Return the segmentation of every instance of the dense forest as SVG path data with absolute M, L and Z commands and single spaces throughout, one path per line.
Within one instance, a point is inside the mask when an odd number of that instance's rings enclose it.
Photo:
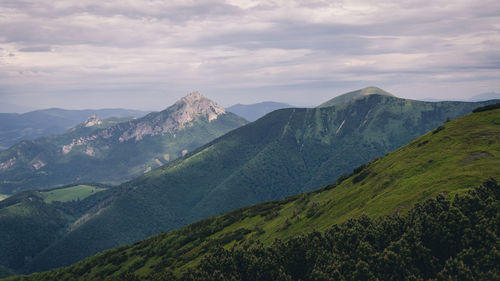
M 432 279 L 445 280 L 500 280 L 500 247 L 499 243 L 500 209 L 500 188 L 496 181 L 491 180 L 461 196 L 456 196 L 451 199 L 444 195 L 417 205 L 406 215 L 393 215 L 373 220 L 366 216 L 350 220 L 323 233 L 315 232 L 285 241 L 277 240 L 268 248 L 259 243 L 251 246 L 236 245 L 229 249 L 218 247 L 196 267 L 183 276 L 181 280 L 428 280 Z M 165 273 L 159 279 L 169 280 L 171 276 Z

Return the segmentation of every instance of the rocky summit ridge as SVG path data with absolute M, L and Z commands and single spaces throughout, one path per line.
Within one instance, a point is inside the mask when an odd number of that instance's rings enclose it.
M 220 115 L 226 113 L 226 110 L 218 105 L 213 101 L 205 97 L 198 92 L 192 92 L 175 103 L 174 106 L 179 106 L 179 110 L 177 110 L 176 115 L 178 117 L 177 122 L 182 125 L 192 121 L 198 117 L 205 117 L 209 122 L 216 119 Z
M 61 149 L 64 155 L 69 153 L 74 146 L 86 145 L 87 146 L 97 139 L 103 139 L 118 138 L 119 143 L 131 140 L 140 141 L 147 136 L 153 136 L 169 134 L 173 135 L 180 130 L 192 126 L 196 120 L 204 120 L 210 122 L 216 119 L 221 115 L 226 113 L 226 110 L 215 103 L 198 92 L 192 92 L 177 101 L 175 104 L 160 112 L 153 112 L 142 118 L 129 121 L 127 125 L 122 124 L 118 124 L 102 130 L 98 130 L 93 134 L 75 139 L 70 143 L 62 145 Z M 85 127 L 93 126 L 102 121 L 96 116 L 90 116 L 85 123 Z
M 98 116 L 94 114 L 94 115 L 89 116 L 87 120 L 84 123 L 84 127 L 92 127 L 97 125 L 101 125 L 103 122 Z
M 121 134 L 119 141 L 121 142 L 136 138 L 135 139 L 137 142 L 147 135 L 153 136 L 168 133 L 173 134 L 177 131 L 193 125 L 195 120 L 205 120 L 210 122 L 216 119 L 222 114 L 226 114 L 226 110 L 218 105 L 213 101 L 205 97 L 198 92 L 193 92 L 178 100 L 175 104 L 163 111 L 158 113 L 152 113 L 143 120 L 135 120 L 130 122 L 130 128 Z

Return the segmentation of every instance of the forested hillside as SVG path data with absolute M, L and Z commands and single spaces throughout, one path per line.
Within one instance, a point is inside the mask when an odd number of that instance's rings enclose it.
M 260 243 L 249 245 L 244 243 L 227 249 L 215 246 L 197 267 L 193 267 L 179 279 L 186 280 L 333 280 L 498 280 L 500 276 L 499 258 L 500 192 L 500 186 L 493 180 L 463 195 L 450 198 L 442 195 L 418 204 L 403 216 L 397 214 L 374 219 L 364 215 L 321 232 L 316 231 L 284 241 L 278 239 L 268 247 Z M 156 280 L 175 280 L 173 273 L 168 271 L 157 275 Z M 131 276 L 122 280 L 136 280 Z
M 39 191 L 25 191 L 12 196 L 0 202 L 0 265 L 8 268 L 13 272 L 21 272 L 28 263 L 43 250 L 62 237 L 66 232 L 70 231 L 85 221 L 89 214 L 94 214 L 106 206 L 109 201 L 109 194 L 100 193 L 109 189 L 105 186 L 76 185 L 78 186 L 65 186 L 54 189 Z
M 329 276 L 349 278 L 359 277 L 400 280 L 409 278 L 462 277 L 466 279 L 497 277 L 498 229 L 499 189 L 493 178 L 500 178 L 500 109 L 489 109 L 475 113 L 447 122 L 421 137 L 381 158 L 361 166 L 348 176 L 342 176 L 334 183 L 316 191 L 240 209 L 218 216 L 208 218 L 186 227 L 159 235 L 132 245 L 107 251 L 63 269 L 32 275 L 36 279 L 50 278 L 59 280 L 116 278 L 133 280 L 134 278 L 167 280 L 173 276 L 178 278 L 213 279 L 231 277 L 250 280 L 282 277 L 286 280 L 304 277 L 321 280 Z M 484 182 L 484 186 L 467 193 Z M 341 256 L 335 264 L 331 262 Z

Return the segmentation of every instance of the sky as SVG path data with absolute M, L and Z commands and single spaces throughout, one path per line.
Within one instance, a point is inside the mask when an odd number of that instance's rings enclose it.
M 311 1 L 181 0 L 106 0 L 61 1 L 57 0 L 0 0 L 0 102 L 35 108 L 61 107 L 66 108 L 129 108 L 149 110 L 162 110 L 190 92 L 198 91 L 224 106 L 240 103 L 247 104 L 264 101 L 278 101 L 300 106 L 314 106 L 340 94 L 369 86 L 377 86 L 399 97 L 417 99 L 465 100 L 482 93 L 500 92 L 500 1 L 481 0 L 353 1 Z

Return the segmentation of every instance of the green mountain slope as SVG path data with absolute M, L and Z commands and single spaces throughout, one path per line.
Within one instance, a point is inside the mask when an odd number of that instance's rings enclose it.
M 32 275 L 35 280 L 45 278 L 63 280 L 97 280 L 113 276 L 121 280 L 133 280 L 134 275 L 147 279 L 177 276 L 197 266 L 205 255 L 213 255 L 213 262 L 203 260 L 201 270 L 192 274 L 203 274 L 209 268 L 218 269 L 222 260 L 229 266 L 237 256 L 216 249 L 220 246 L 229 249 L 243 250 L 239 260 L 244 261 L 246 248 L 239 245 L 243 242 L 252 245 L 259 241 L 265 246 L 273 245 L 275 253 L 285 260 L 312 256 L 301 255 L 301 249 L 319 247 L 321 243 L 302 248 L 293 247 L 297 241 L 311 240 L 315 241 L 317 234 L 303 238 L 293 238 L 300 234 L 326 230 L 337 224 L 359 216 L 360 220 L 335 228 L 318 239 L 333 239 L 329 233 L 346 235 L 344 240 L 339 236 L 335 243 L 365 241 L 365 248 L 356 247 L 350 251 L 346 243 L 344 257 L 334 267 L 359 258 L 356 253 L 368 253 L 378 247 L 372 240 L 379 235 L 385 234 L 390 236 L 380 236 L 380 243 L 395 243 L 399 241 L 420 247 L 421 255 L 399 252 L 409 244 L 394 245 L 388 249 L 407 258 L 423 257 L 421 261 L 430 262 L 428 270 L 452 269 L 461 259 L 473 253 L 467 248 L 490 250 L 498 235 L 498 187 L 461 199 L 449 211 L 444 198 L 456 194 L 461 195 L 491 177 L 500 179 L 500 108 L 467 115 L 447 123 L 383 157 L 357 168 L 351 176 L 339 178 L 336 183 L 316 191 L 240 209 L 218 216 L 209 218 L 183 228 L 159 235 L 129 246 L 107 251 L 63 269 Z M 374 222 L 360 216 L 364 214 L 371 218 L 397 213 L 406 214 L 415 204 L 438 195 L 442 196 L 434 203 L 427 203 L 424 208 L 417 209 L 401 220 L 397 217 Z M 474 263 L 482 259 L 489 262 L 482 267 L 490 268 L 493 257 L 474 251 Z M 397 268 L 406 270 L 414 261 L 405 264 L 396 254 L 391 260 L 399 264 Z M 293 241 L 280 247 L 280 242 L 273 244 L 276 238 Z M 424 244 L 412 244 L 411 236 L 422 240 Z M 261 250 L 261 257 L 266 256 L 274 259 L 267 250 Z M 293 268 L 282 261 L 278 266 Z M 465 239 L 463 245 L 454 245 L 461 239 Z M 448 257 L 456 257 L 457 261 L 447 261 Z M 419 229 L 428 230 L 426 237 Z M 421 225 L 414 230 L 410 224 Z M 485 235 L 473 241 L 469 238 Z M 435 263 L 426 257 L 436 257 Z M 227 268 L 221 274 L 233 272 Z M 465 231 L 466 227 L 472 227 L 472 232 Z M 269 272 L 277 269 L 270 265 Z M 255 273 L 265 269 L 255 268 Z M 468 225 L 465 215 L 470 216 Z M 479 245 L 474 241 L 488 243 Z M 325 253 L 311 253 L 317 256 Z
M 94 213 L 104 206 L 105 196 L 95 196 L 95 198 L 87 198 L 107 189 L 103 186 L 78 185 L 40 191 L 27 191 L 16 194 L 0 202 L 0 265 L 20 272 L 24 265 L 43 250 L 77 225 L 85 220 L 76 221 L 87 213 Z
M 322 232 L 314 232 L 304 236 L 295 237 L 284 242 L 278 240 L 268 247 L 262 245 L 233 247 L 228 250 L 221 248 L 211 249 L 210 254 L 196 267 L 191 268 L 181 279 L 184 280 L 369 280 L 498 280 L 500 276 L 498 257 L 500 230 L 497 226 L 500 222 L 500 186 L 494 181 L 488 181 L 482 186 L 470 191 L 466 195 L 452 198 L 453 202 L 444 196 L 439 196 L 413 208 L 407 215 L 401 216 L 397 215 L 384 217 L 374 220 L 366 216 L 351 220 Z M 173 280 L 173 273 L 168 271 L 155 274 L 155 280 Z
M 4 150 L 17 143 L 24 140 L 33 140 L 45 136 L 64 133 L 67 130 L 86 120 L 87 116 L 97 115 L 103 118 L 117 117 L 121 118 L 126 117 L 139 117 L 144 116 L 147 112 L 135 110 L 119 109 L 76 110 L 69 110 L 53 108 L 52 109 L 38 110 L 21 114 L 11 113 L 0 113 L 0 150 Z
M 392 94 L 382 89 L 375 87 L 371 86 L 373 87 L 368 87 L 341 95 L 331 99 L 329 101 L 325 102 L 318 106 L 319 107 L 324 107 L 337 106 L 353 100 L 362 98 L 371 95 L 380 95 L 384 96 L 395 97 Z
M 448 117 L 452 118 L 469 112 L 479 104 L 455 102 L 430 103 L 401 99 L 389 96 L 370 95 L 336 107 L 305 109 L 284 109 L 275 111 L 256 121 L 233 131 L 176 161 L 164 166 L 119 187 L 111 205 L 44 251 L 29 264 L 27 270 L 36 271 L 68 264 L 105 249 L 139 240 L 161 232 L 179 227 L 206 217 L 260 202 L 278 199 L 314 189 L 332 182 L 339 176 L 366 162 L 407 143 L 412 139 L 438 126 Z
M 151 113 L 141 118 L 106 126 L 95 115 L 82 124 L 62 135 L 52 136 L 30 141 L 23 141 L 0 154 L 0 193 L 13 193 L 28 189 L 47 188 L 54 185 L 89 182 L 121 183 L 171 161 L 221 135 L 246 123 L 242 118 L 226 111 L 198 93 L 192 93 L 164 111 Z

